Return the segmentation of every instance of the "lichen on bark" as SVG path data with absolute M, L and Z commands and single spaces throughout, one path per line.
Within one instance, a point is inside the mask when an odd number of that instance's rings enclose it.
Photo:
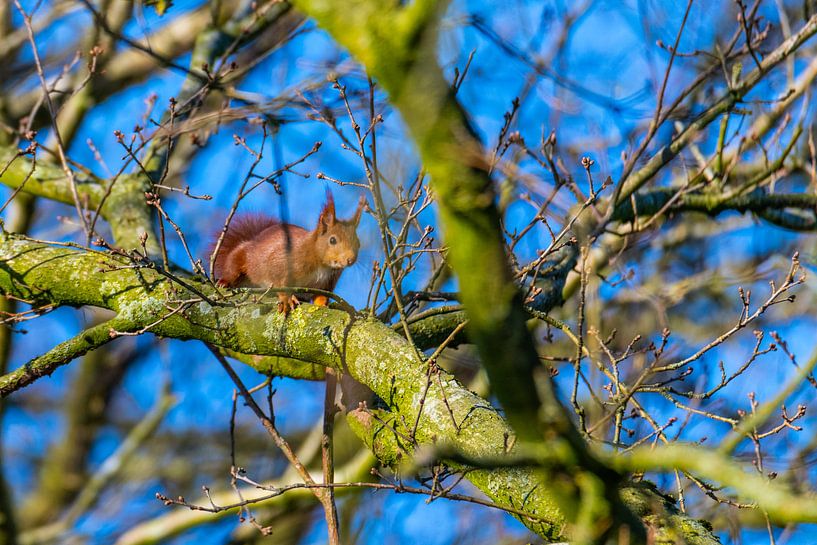
M 0 292 L 52 304 L 77 306 L 88 305 L 126 313 L 132 318 L 141 311 L 140 323 L 154 324 L 148 332 L 167 338 L 204 341 L 240 354 L 245 364 L 259 363 L 262 372 L 270 372 L 269 364 L 279 358 L 287 364 L 274 370 L 274 374 L 289 376 L 287 367 L 296 369 L 291 376 L 313 375 L 315 368 L 327 366 L 346 371 L 373 390 L 386 404 L 390 413 L 414 423 L 424 391 L 426 397 L 416 430 L 416 443 L 445 445 L 476 460 L 514 454 L 514 432 L 499 412 L 487 401 L 466 389 L 442 369 L 425 390 L 428 368 L 405 338 L 380 321 L 339 310 L 303 304 L 286 317 L 276 312 L 274 304 L 210 305 L 203 301 L 190 305 L 185 312 L 168 316 L 170 302 L 196 298 L 194 294 L 151 269 L 115 268 L 125 262 L 114 256 L 43 244 L 5 233 L 0 238 Z M 496 503 L 531 513 L 531 518 L 519 517 L 530 529 L 548 540 L 561 538 L 564 527 L 564 513 L 543 484 L 539 470 L 528 468 L 469 469 L 465 476 Z M 401 456 L 395 450 L 398 441 L 371 421 L 352 425 L 385 463 L 392 463 Z M 210 286 L 192 276 L 183 281 L 215 298 Z M 712 535 L 707 543 L 718 543 Z

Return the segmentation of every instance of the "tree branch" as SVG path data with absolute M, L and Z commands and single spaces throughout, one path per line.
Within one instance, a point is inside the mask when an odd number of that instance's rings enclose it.
M 133 331 L 139 329 L 143 324 L 137 321 L 115 318 L 84 330 L 76 336 L 56 346 L 43 355 L 35 358 L 22 366 L 0 378 L 0 397 L 6 397 L 11 393 L 32 383 L 43 376 L 51 375 L 57 368 L 68 363 L 94 349 L 108 343 L 116 337 L 111 330 L 126 331 Z
M 814 230 L 817 226 L 817 196 L 803 193 L 787 194 L 770 194 L 762 190 L 756 190 L 748 194 L 726 197 L 716 194 L 684 193 L 681 188 L 670 187 L 653 189 L 634 195 L 635 211 L 631 201 L 626 201 L 619 205 L 612 217 L 613 221 L 626 222 L 633 221 L 636 212 L 639 217 L 652 216 L 660 212 L 672 201 L 666 212 L 686 212 L 691 211 L 704 213 L 713 217 L 725 211 L 753 212 L 774 223 L 780 224 L 771 214 L 791 210 L 790 214 L 795 214 L 803 222 L 798 224 L 784 223 L 782 227 L 798 230 Z
M 275 303 L 212 306 L 201 300 L 194 302 L 196 296 L 151 269 L 115 268 L 129 264 L 119 257 L 45 245 L 4 233 L 0 241 L 0 292 L 36 302 L 64 305 L 91 305 L 116 311 L 119 319 L 156 324 L 149 330 L 157 335 L 179 339 L 197 339 L 238 352 L 282 357 L 342 370 L 372 389 L 389 407 L 392 412 L 413 423 L 421 407 L 422 390 L 427 378 L 427 366 L 416 359 L 416 352 L 409 342 L 382 322 L 304 303 L 287 317 L 275 311 Z M 512 429 L 488 402 L 461 386 L 452 376 L 441 370 L 426 390 L 415 438 L 420 445 L 443 441 L 474 459 L 501 457 L 514 452 L 516 440 Z M 514 471 L 505 475 L 478 474 L 472 482 L 497 503 L 514 507 L 523 506 L 533 517 L 525 522 L 533 531 L 555 539 L 564 534 L 563 504 L 554 500 L 549 489 L 542 485 L 542 473 Z M 561 460 L 565 473 L 575 470 L 575 461 L 553 441 L 541 444 Z M 181 300 L 191 302 L 184 311 L 166 317 L 168 303 Z M 209 294 L 212 287 L 201 281 L 190 277 L 186 282 Z
M 647 162 L 644 166 L 619 183 L 614 204 L 623 203 L 684 149 L 698 134 L 703 129 L 722 114 L 731 110 L 762 80 L 763 76 L 795 52 L 817 32 L 817 15 L 813 15 L 801 29 L 765 57 L 758 67 L 753 70 L 743 79 L 731 88 L 713 105 L 708 108 L 689 124 L 683 132 L 674 138 L 672 142 L 658 150 Z

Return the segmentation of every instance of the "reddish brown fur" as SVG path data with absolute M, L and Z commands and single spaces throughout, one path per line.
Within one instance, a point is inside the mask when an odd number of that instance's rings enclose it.
M 316 227 L 312 232 L 295 225 L 282 223 L 272 218 L 257 214 L 238 217 L 230 225 L 215 260 L 214 273 L 220 284 L 232 287 L 242 286 L 263 287 L 305 287 L 333 291 L 344 268 L 354 263 L 360 247 L 356 229 L 365 202 L 362 198 L 354 217 L 344 222 L 336 218 L 333 198 L 328 194 L 326 204 L 322 210 Z M 288 310 L 289 298 L 279 293 L 284 311 Z

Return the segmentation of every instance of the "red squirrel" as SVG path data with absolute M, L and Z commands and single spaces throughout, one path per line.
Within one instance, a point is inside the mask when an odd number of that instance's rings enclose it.
M 352 218 L 348 220 L 337 220 L 332 194 L 327 191 L 327 200 L 321 211 L 316 228 L 310 231 L 296 225 L 281 222 L 270 217 L 261 215 L 250 215 L 240 216 L 230 223 L 215 259 L 214 272 L 219 285 L 227 287 L 302 287 L 333 291 L 344 269 L 356 261 L 360 245 L 356 232 L 366 200 L 362 197 Z M 301 302 L 294 294 L 278 293 L 279 311 L 286 314 Z M 315 304 L 326 305 L 327 299 L 323 295 L 312 298 Z M 301 294 L 300 299 L 309 300 L 310 296 Z

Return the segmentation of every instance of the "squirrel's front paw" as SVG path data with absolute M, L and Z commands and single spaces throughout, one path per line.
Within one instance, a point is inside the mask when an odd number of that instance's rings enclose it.
M 291 310 L 296 307 L 300 305 L 300 301 L 295 295 L 279 294 L 278 311 L 283 314 L 288 315 Z

